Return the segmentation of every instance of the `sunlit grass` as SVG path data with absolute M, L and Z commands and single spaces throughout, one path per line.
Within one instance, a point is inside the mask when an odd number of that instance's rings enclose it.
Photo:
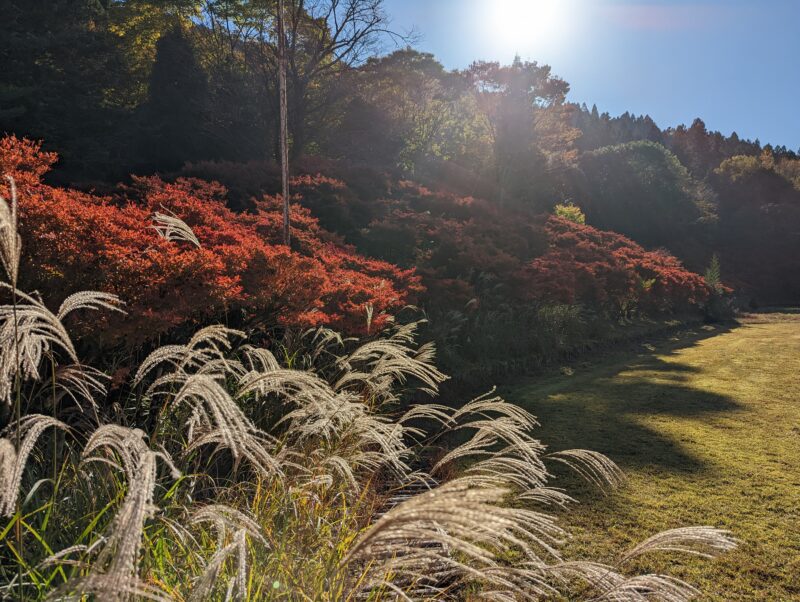
M 588 491 L 580 497 L 583 503 L 573 516 L 577 528 L 569 548 L 575 554 L 611 560 L 617 552 L 650 533 L 687 524 L 708 524 L 729 529 L 742 541 L 741 547 L 720 561 L 684 563 L 679 570 L 669 558 L 649 559 L 638 567 L 648 571 L 673 570 L 701 588 L 707 601 L 800 599 L 800 315 L 772 314 L 750 317 L 732 331 L 699 329 L 636 353 L 619 354 L 598 365 L 575 366 L 573 377 L 555 376 L 525 383 L 502 393 L 540 417 L 542 441 L 556 447 L 583 446 L 606 453 L 623 467 L 631 479 L 628 486 L 604 500 Z

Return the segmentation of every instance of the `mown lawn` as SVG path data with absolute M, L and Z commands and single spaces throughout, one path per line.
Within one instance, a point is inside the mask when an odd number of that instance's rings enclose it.
M 605 452 L 626 470 L 631 482 L 622 490 L 605 498 L 581 488 L 578 495 L 583 503 L 571 519 L 575 535 L 568 547 L 573 554 L 608 561 L 625 548 L 661 530 L 682 526 L 707 524 L 731 530 L 743 542 L 738 550 L 713 561 L 670 556 L 652 557 L 635 568 L 651 571 L 667 571 L 688 580 L 703 590 L 702 601 L 773 601 L 800 600 L 800 314 L 778 313 L 752 316 L 731 330 L 696 329 L 655 345 L 643 345 L 639 353 L 619 354 L 600 363 L 573 367 L 575 373 L 533 379 L 502 389 L 503 395 L 532 411 L 542 422 L 541 439 L 553 449 L 581 447 Z

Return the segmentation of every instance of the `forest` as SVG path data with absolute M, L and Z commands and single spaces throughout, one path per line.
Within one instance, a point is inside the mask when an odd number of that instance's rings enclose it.
M 0 258 L 4 267 L 0 321 L 0 598 L 27 600 L 628 600 L 756 599 L 715 590 L 713 575 L 693 584 L 680 563 L 710 562 L 718 571 L 745 541 L 727 519 L 655 530 L 612 555 L 570 557 L 569 526 L 575 495 L 590 505 L 630 486 L 611 449 L 567 437 L 577 448 L 553 451 L 537 437 L 539 408 L 504 399 L 493 387 L 552 368 L 571 377 L 575 361 L 688 328 L 731 333 L 756 312 L 800 305 L 800 151 L 709 130 L 702 119 L 664 130 L 647 115 L 612 115 L 569 100 L 570 84 L 545 64 L 511 56 L 507 63 L 478 60 L 455 71 L 416 47 L 416 33 L 396 30 L 382 0 L 285 0 L 280 27 L 274 0 L 0 0 Z M 287 147 L 281 147 L 281 65 L 285 68 Z M 777 598 L 800 596 L 800 582 L 784 580 Z M 288 153 L 288 198 L 284 197 L 280 157 Z M 290 244 L 285 244 L 283 208 L 288 207 Z

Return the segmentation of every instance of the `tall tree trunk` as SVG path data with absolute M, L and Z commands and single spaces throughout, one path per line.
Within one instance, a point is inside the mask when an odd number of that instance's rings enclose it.
M 286 74 L 286 43 L 284 31 L 284 0 L 278 0 L 277 11 L 278 44 L 279 64 L 278 72 L 279 80 L 280 128 L 280 148 L 283 204 L 283 244 L 290 248 L 289 202 L 290 204 L 289 187 L 288 119 L 287 87 Z
M 296 159 L 304 152 L 307 142 L 306 117 L 306 102 L 307 86 L 301 78 L 296 76 L 292 76 L 292 104 L 289 116 L 291 123 L 292 143 L 290 159 Z

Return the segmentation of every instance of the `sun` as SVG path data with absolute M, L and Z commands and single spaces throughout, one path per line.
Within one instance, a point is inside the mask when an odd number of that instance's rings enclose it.
M 568 16 L 567 3 L 563 0 L 492 0 L 488 3 L 489 9 L 487 28 L 494 45 L 506 52 L 519 52 L 524 53 L 528 50 L 550 45 L 559 40 L 563 33 Z

